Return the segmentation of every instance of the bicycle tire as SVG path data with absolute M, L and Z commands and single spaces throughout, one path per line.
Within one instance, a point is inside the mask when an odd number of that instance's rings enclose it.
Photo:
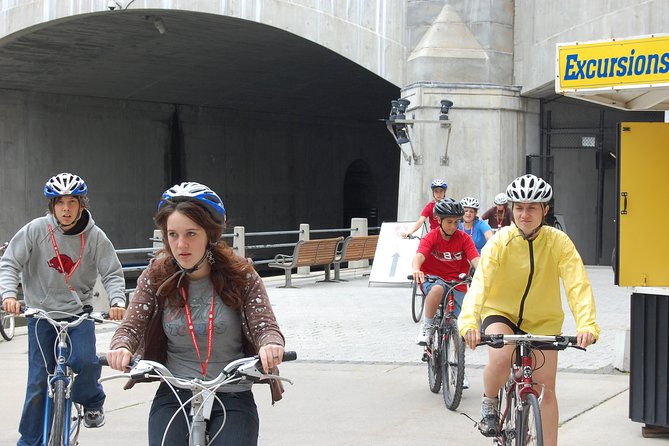
M 412 318 L 414 322 L 418 323 L 421 319 L 424 308 L 425 299 L 416 281 L 412 281 Z
M 57 380 L 54 385 L 53 408 L 53 413 L 49 437 L 48 446 L 62 446 L 66 443 L 64 441 L 64 436 L 66 420 L 66 395 L 65 382 L 62 380 Z
M 541 415 L 539 402 L 536 395 L 528 392 L 522 405 L 522 411 L 518 411 L 519 420 L 517 423 L 517 436 L 516 446 L 543 446 L 543 434 L 541 420 Z
M 15 320 L 14 315 L 7 313 L 0 309 L 0 315 L 1 319 L 0 324 L 0 334 L 5 340 L 10 341 L 14 337 L 15 331 Z
M 463 389 L 465 366 L 465 349 L 464 342 L 459 334 L 456 319 L 450 319 L 446 322 L 444 339 L 442 343 L 441 361 L 442 371 L 441 370 L 442 379 L 443 399 L 446 406 L 449 410 L 456 410 L 461 401 Z
M 427 363 L 428 367 L 428 382 L 430 390 L 434 393 L 438 393 L 440 391 L 442 383 L 441 370 L 441 338 L 442 336 L 440 332 L 436 327 L 432 327 L 428 341 L 428 350 L 430 350 L 432 354 L 428 354 L 428 359 Z
M 517 434 L 516 423 L 517 419 L 516 412 L 516 394 L 513 390 L 507 398 L 510 383 L 508 383 L 499 391 L 498 398 L 498 413 L 500 417 L 498 444 L 505 446 L 515 446 L 516 442 L 516 432 Z

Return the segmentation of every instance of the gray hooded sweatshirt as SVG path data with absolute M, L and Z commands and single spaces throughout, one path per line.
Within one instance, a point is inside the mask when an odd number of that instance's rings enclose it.
M 99 272 L 111 305 L 125 302 L 125 283 L 121 265 L 111 242 L 100 228 L 96 226 L 89 211 L 85 209 L 88 214 L 88 222 L 84 230 L 75 235 L 65 235 L 52 214 L 32 220 L 17 232 L 10 242 L 5 253 L 0 260 L 0 295 L 3 299 L 17 296 L 19 280 L 22 284 L 25 302 L 28 307 L 42 309 L 46 311 L 59 311 L 71 313 L 80 313 L 84 305 L 92 305 L 93 289 Z M 59 262 L 49 229 L 51 224 L 57 248 L 61 256 Z M 63 269 L 71 274 L 67 282 Z M 82 234 L 84 247 L 82 252 Z M 80 258 L 79 265 L 74 266 Z

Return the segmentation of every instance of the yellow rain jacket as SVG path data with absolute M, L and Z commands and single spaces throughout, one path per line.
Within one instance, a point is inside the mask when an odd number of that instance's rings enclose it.
M 559 279 L 563 280 L 569 306 L 576 322 L 576 332 L 588 331 L 598 338 L 600 329 L 595 319 L 596 314 L 594 296 L 582 260 L 573 243 L 565 233 L 550 226 L 543 226 L 533 241 L 524 240 L 514 225 L 500 229 L 485 245 L 471 286 L 466 294 L 458 322 L 460 332 L 463 337 L 468 329 L 478 329 L 480 321 L 491 315 L 501 315 L 508 319 L 525 332 L 538 335 L 557 335 L 561 333 L 564 316 L 562 308 Z

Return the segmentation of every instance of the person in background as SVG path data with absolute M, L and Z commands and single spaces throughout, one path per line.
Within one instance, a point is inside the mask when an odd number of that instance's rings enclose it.
M 417 345 L 426 345 L 427 340 L 434 316 L 444 294 L 448 287 L 444 281 L 460 280 L 460 273 L 468 274 L 471 266 L 477 267 L 479 259 L 479 255 L 471 238 L 457 228 L 464 211 L 460 203 L 450 198 L 439 200 L 434 208 L 434 213 L 440 223 L 438 227 L 432 230 L 422 238 L 412 262 L 413 278 L 421 287 L 422 292 L 426 296 L 422 323 L 416 341 Z M 464 284 L 454 290 L 456 317 L 459 313 L 466 290 Z M 437 276 L 441 279 L 434 282 L 425 281 L 425 275 Z
M 503 227 L 511 225 L 511 213 L 507 204 L 508 200 L 505 193 L 501 193 L 494 197 L 494 206 L 484 212 L 480 219 L 486 220 L 493 231 L 496 232 Z
M 276 375 L 284 354 L 284 338 L 278 326 L 262 280 L 247 259 L 239 256 L 221 239 L 224 229 L 226 212 L 220 197 L 205 185 L 186 181 L 163 192 L 154 221 L 166 244 L 140 276 L 135 294 L 129 305 L 128 314 L 113 336 L 107 358 L 111 368 L 124 371 L 134 354 L 142 354 L 143 358 L 163 363 L 176 376 L 209 380 L 215 378 L 229 362 L 248 356 L 258 355 L 265 370 Z M 259 433 L 259 418 L 250 382 L 241 382 L 219 389 L 207 427 L 208 432 L 217 432 L 223 424 L 223 430 L 212 445 L 256 445 Z M 163 445 L 162 438 L 167 430 L 167 445 L 188 445 L 188 423 L 179 412 L 193 394 L 189 391 L 180 390 L 178 399 L 166 383 L 158 387 L 150 410 L 148 424 L 148 445 L 153 446 Z M 272 401 L 280 400 L 283 389 L 278 381 L 271 379 Z
M 448 187 L 447 183 L 442 179 L 436 179 L 432 181 L 430 186 L 433 199 L 425 206 L 420 216 L 409 230 L 400 234 L 404 239 L 418 230 L 424 223 L 427 219 L 429 222 L 429 230 L 436 229 L 439 225 L 439 221 L 435 216 L 433 210 L 436 203 L 440 200 L 444 198 Z
M 490 226 L 484 221 L 478 218 L 477 213 L 480 206 L 478 199 L 471 197 L 465 197 L 459 202 L 463 207 L 465 212 L 459 225 L 458 229 L 463 231 L 473 239 L 477 250 L 480 254 L 483 247 L 493 234 Z
M 515 225 L 502 228 L 483 248 L 481 260 L 465 298 L 458 322 L 460 333 L 469 347 L 475 350 L 481 338 L 481 331 L 487 334 L 515 334 L 556 335 L 561 334 L 564 318 L 560 288 L 562 280 L 570 308 L 575 320 L 578 345 L 584 348 L 595 342 L 601 330 L 596 320 L 595 302 L 591 286 L 582 260 L 573 243 L 565 233 L 544 224 L 552 191 L 551 186 L 542 179 L 532 175 L 524 175 L 517 178 L 508 186 L 506 194 L 511 202 Z M 498 391 L 506 382 L 514 351 L 513 344 L 499 349 L 487 348 L 489 360 L 483 372 L 484 390 L 479 428 L 485 436 L 498 436 Z M 536 382 L 544 386 L 541 407 L 544 446 L 556 446 L 558 434 L 558 407 L 556 393 L 557 351 L 543 350 L 533 374 Z
M 49 179 L 44 187 L 44 194 L 48 200 L 47 215 L 33 220 L 20 229 L 10 242 L 0 261 L 0 294 L 4 311 L 15 314 L 20 314 L 21 306 L 17 300 L 18 286 L 21 281 L 26 306 L 50 312 L 53 319 L 66 318 L 83 313 L 87 307 L 92 308 L 95 283 L 99 274 L 109 298 L 111 319 L 121 320 L 125 311 L 125 282 L 121 265 L 111 242 L 100 228 L 96 226 L 88 207 L 88 187 L 82 178 L 70 173 L 61 173 Z M 30 317 L 27 322 L 28 330 L 28 371 L 26 397 L 19 427 L 21 436 L 17 444 L 21 446 L 36 446 L 42 444 L 45 403 L 47 392 L 47 375 L 55 369 L 55 360 L 52 350 L 58 333 L 52 325 Z M 95 322 L 88 320 L 69 330 L 71 354 L 68 364 L 77 375 L 72 388 L 72 400 L 84 406 L 84 426 L 91 428 L 101 427 L 105 421 L 103 409 L 105 394 L 98 380 L 102 372 L 96 354 Z

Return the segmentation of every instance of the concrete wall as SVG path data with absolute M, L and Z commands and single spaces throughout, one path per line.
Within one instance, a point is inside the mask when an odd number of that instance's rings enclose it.
M 264 0 L 260 1 L 240 0 L 221 1 L 203 0 L 116 0 L 119 4 L 132 10 L 147 9 L 187 10 L 229 16 L 262 23 L 288 31 L 334 51 L 398 86 L 405 85 L 404 62 L 406 58 L 404 40 L 405 2 L 369 1 L 344 2 L 333 0 L 326 1 L 306 0 Z M 0 3 L 0 38 L 15 33 L 29 32 L 31 26 L 80 14 L 99 13 L 119 14 L 123 11 L 107 11 L 107 0 L 86 1 L 74 0 L 36 0 L 32 1 L 5 1 Z
M 570 0 L 561 1 L 545 0 L 515 0 L 514 49 L 514 85 L 521 85 L 523 94 L 541 94 L 542 89 L 554 92 L 555 60 L 555 44 L 560 43 L 579 41 L 602 40 L 668 32 L 669 10 L 665 0 L 604 0 L 592 1 Z
M 334 228 L 342 222 L 344 176 L 349 165 L 360 159 L 370 167 L 371 179 L 383 193 L 374 198 L 380 220 L 395 220 L 398 158 L 386 129 L 377 123 L 361 124 L 354 122 L 302 118 L 298 120 L 277 114 L 248 114 L 201 107 L 178 107 L 183 143 L 184 179 L 204 182 L 221 195 L 228 210 L 231 225 L 245 225 L 250 230 L 276 230 L 297 229 L 298 223 L 310 223 L 313 228 Z M 0 213 L 0 240 L 6 240 L 28 220 L 44 213 L 46 202 L 42 194 L 44 182 L 53 174 L 63 171 L 77 172 L 89 183 L 93 217 L 107 233 L 118 248 L 149 246 L 148 238 L 153 227 L 151 219 L 162 191 L 168 186 L 166 159 L 172 135 L 169 129 L 175 107 L 168 105 L 1 91 L 0 98 L 0 191 L 9 212 Z

